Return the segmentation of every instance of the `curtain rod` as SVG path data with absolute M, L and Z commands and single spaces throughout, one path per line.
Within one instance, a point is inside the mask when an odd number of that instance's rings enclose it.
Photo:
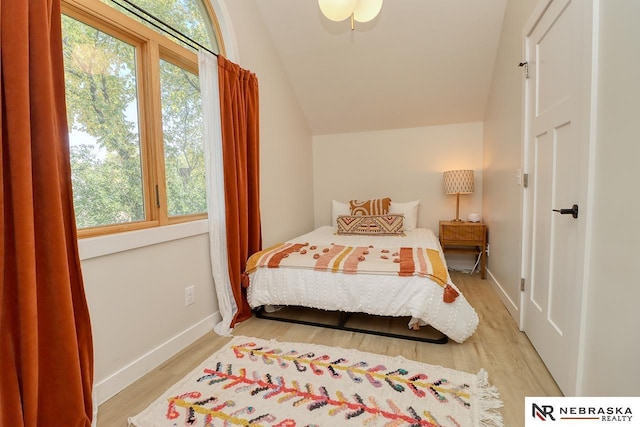
M 142 8 L 132 3 L 128 0 L 109 0 L 146 22 L 160 30 L 174 37 L 183 43 L 195 50 L 202 49 L 218 57 L 218 54 L 181 32 L 165 22 L 156 17 Z M 128 7 L 119 2 L 121 1 L 125 2 L 129 7 Z M 142 15 L 131 8 L 134 8 L 146 16 Z M 152 22 L 148 17 L 157 22 Z M 161 26 L 167 27 L 165 29 Z

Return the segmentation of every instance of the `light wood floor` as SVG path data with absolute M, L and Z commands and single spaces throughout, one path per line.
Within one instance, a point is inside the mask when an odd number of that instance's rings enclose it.
M 505 427 L 524 426 L 524 396 L 561 396 L 560 391 L 524 333 L 520 332 L 488 281 L 480 279 L 478 273 L 472 276 L 464 273 L 451 272 L 452 279 L 479 314 L 480 324 L 475 334 L 461 345 L 452 341 L 444 345 L 438 345 L 280 322 L 264 319 L 252 318 L 235 327 L 234 334 L 283 341 L 308 342 L 396 356 L 401 355 L 409 359 L 475 373 L 484 368 L 489 374 L 489 381 L 498 388 L 504 405 L 502 410 Z M 127 418 L 140 412 L 168 388 L 183 377 L 211 354 L 228 342 L 231 338 L 221 337 L 212 332 L 206 335 L 171 359 L 125 389 L 98 408 L 98 427 L 127 427 Z

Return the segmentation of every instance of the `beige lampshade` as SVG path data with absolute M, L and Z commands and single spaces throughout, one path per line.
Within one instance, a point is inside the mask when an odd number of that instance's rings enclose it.
M 375 18 L 379 13 L 382 6 L 383 0 L 318 0 L 319 6 L 323 14 L 329 19 L 333 21 L 342 21 L 352 16 L 357 22 L 368 22 Z
M 329 19 L 333 21 L 341 21 L 346 19 L 351 16 L 357 6 L 358 0 L 319 0 L 319 6 L 323 14 Z
M 357 5 L 354 11 L 354 19 L 359 22 L 363 23 L 368 22 L 372 20 L 377 16 L 380 11 L 382 6 L 383 0 L 359 0 Z
M 452 170 L 443 172 L 443 188 L 445 194 L 470 194 L 474 192 L 474 170 Z

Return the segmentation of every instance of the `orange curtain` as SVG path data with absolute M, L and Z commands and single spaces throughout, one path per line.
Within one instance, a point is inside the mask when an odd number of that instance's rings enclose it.
M 60 0 L 3 0 L 0 4 L 0 113 L 1 117 L 0 186 L 0 256 L 2 260 L 0 290 L 0 425 L 9 427 L 56 426 L 91 426 L 92 413 L 93 359 L 91 328 L 80 269 L 72 198 L 62 55 Z
M 242 284 L 242 276 L 248 256 L 262 249 L 259 201 L 259 109 L 258 82 L 255 74 L 243 69 L 219 55 L 218 60 L 218 71 L 221 119 L 225 190 L 227 240 L 229 273 L 232 290 L 238 309 L 230 327 L 252 316 Z

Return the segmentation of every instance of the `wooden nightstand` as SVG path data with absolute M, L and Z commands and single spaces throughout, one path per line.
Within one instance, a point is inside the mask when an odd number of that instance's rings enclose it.
M 480 271 L 482 280 L 486 278 L 486 256 L 487 228 L 485 224 L 481 223 L 464 222 L 444 221 L 439 221 L 439 237 L 442 248 L 445 253 L 456 253 L 481 254 Z

